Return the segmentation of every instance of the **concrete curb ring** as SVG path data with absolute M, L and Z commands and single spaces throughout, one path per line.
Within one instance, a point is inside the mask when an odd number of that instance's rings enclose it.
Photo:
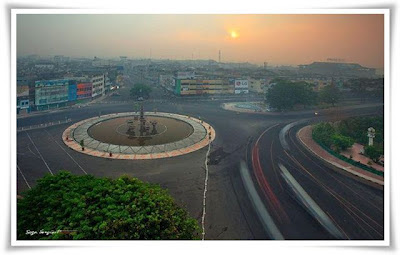
M 152 116 L 170 118 L 182 121 L 192 126 L 194 132 L 187 137 L 181 140 L 169 143 L 157 145 L 137 146 L 130 146 L 105 143 L 92 138 L 88 133 L 88 129 L 92 126 L 100 122 L 120 117 L 125 117 L 139 114 L 136 112 L 126 112 L 124 113 L 115 113 L 87 119 L 76 123 L 70 126 L 63 132 L 62 137 L 63 142 L 69 147 L 74 150 L 92 156 L 113 159 L 128 159 L 132 160 L 165 158 L 183 155 L 200 149 L 206 146 L 215 139 L 215 130 L 208 123 L 192 117 L 177 114 L 158 112 L 146 112 L 145 116 Z M 79 141 L 85 140 L 84 150 L 83 151 Z

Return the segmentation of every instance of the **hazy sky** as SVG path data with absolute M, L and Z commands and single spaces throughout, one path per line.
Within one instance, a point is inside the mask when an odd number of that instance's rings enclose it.
M 19 56 L 28 54 L 97 57 L 116 57 L 122 55 L 138 58 L 148 57 L 157 58 L 182 59 L 218 59 L 218 51 L 221 50 L 222 62 L 246 61 L 261 64 L 265 61 L 273 65 L 289 65 L 306 64 L 316 61 L 323 61 L 329 58 L 341 58 L 348 62 L 356 62 L 369 67 L 382 68 L 384 61 L 384 16 L 367 14 L 355 15 L 310 15 L 154 15 L 82 15 L 18 14 L 17 19 L 17 52 Z

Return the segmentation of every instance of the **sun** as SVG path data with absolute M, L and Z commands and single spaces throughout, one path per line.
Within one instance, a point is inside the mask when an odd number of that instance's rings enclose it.
M 235 31 L 231 31 L 230 35 L 232 39 L 233 38 L 234 39 L 238 37 L 239 36 L 237 32 Z

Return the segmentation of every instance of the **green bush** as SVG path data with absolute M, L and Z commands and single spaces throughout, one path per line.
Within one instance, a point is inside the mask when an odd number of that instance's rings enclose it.
M 367 171 L 379 176 L 384 176 L 384 173 L 373 168 L 365 165 L 361 163 L 348 158 L 332 150 L 321 143 L 317 142 L 321 147 L 332 155 L 348 163 Z
M 78 176 L 62 171 L 56 175 L 47 175 L 38 181 L 36 186 L 22 195 L 23 199 L 18 199 L 17 206 L 17 236 L 19 240 L 40 239 L 82 239 L 86 240 L 131 239 L 197 239 L 200 230 L 197 221 L 189 216 L 187 211 L 177 206 L 172 197 L 157 185 L 144 183 L 137 179 L 124 176 L 114 180 L 106 178 L 97 178 L 90 175 Z M 26 231 L 54 231 L 67 230 L 49 235 L 43 234 L 28 235 Z
M 373 146 L 366 146 L 364 149 L 364 154 L 375 162 L 377 162 L 378 161 L 380 157 L 383 153 L 382 151 Z
M 335 130 L 333 126 L 329 123 L 325 122 L 321 122 L 313 126 L 312 133 L 312 135 L 313 139 L 323 144 L 328 147 L 330 147 L 333 143 L 332 137 L 335 133 Z
M 384 120 L 382 116 L 374 116 L 372 117 L 358 117 L 350 118 L 340 121 L 338 128 L 338 132 L 341 134 L 352 138 L 358 143 L 366 145 L 368 144 L 367 129 L 372 126 L 376 131 L 374 140 L 374 144 L 378 146 L 378 143 L 383 151 L 384 131 Z
M 354 140 L 352 138 L 339 134 L 333 134 L 331 137 L 333 145 L 334 145 L 338 152 L 344 150 L 345 150 L 350 147 L 354 144 Z

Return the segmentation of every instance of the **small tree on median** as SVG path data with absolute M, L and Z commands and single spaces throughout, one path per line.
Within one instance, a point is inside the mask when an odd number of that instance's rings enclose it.
M 383 154 L 382 151 L 381 151 L 373 146 L 366 146 L 364 149 L 364 154 L 375 162 L 377 162 L 382 154 Z
M 312 136 L 314 140 L 321 143 L 326 146 L 329 147 L 332 145 L 333 141 L 332 142 L 332 137 L 335 132 L 335 130 L 333 126 L 330 123 L 324 122 L 320 123 L 319 123 L 313 126 L 312 132 Z
M 352 138 L 339 134 L 333 134 L 332 137 L 332 143 L 334 146 L 337 152 L 339 152 L 343 150 L 345 150 L 350 147 L 354 144 L 354 140 Z

